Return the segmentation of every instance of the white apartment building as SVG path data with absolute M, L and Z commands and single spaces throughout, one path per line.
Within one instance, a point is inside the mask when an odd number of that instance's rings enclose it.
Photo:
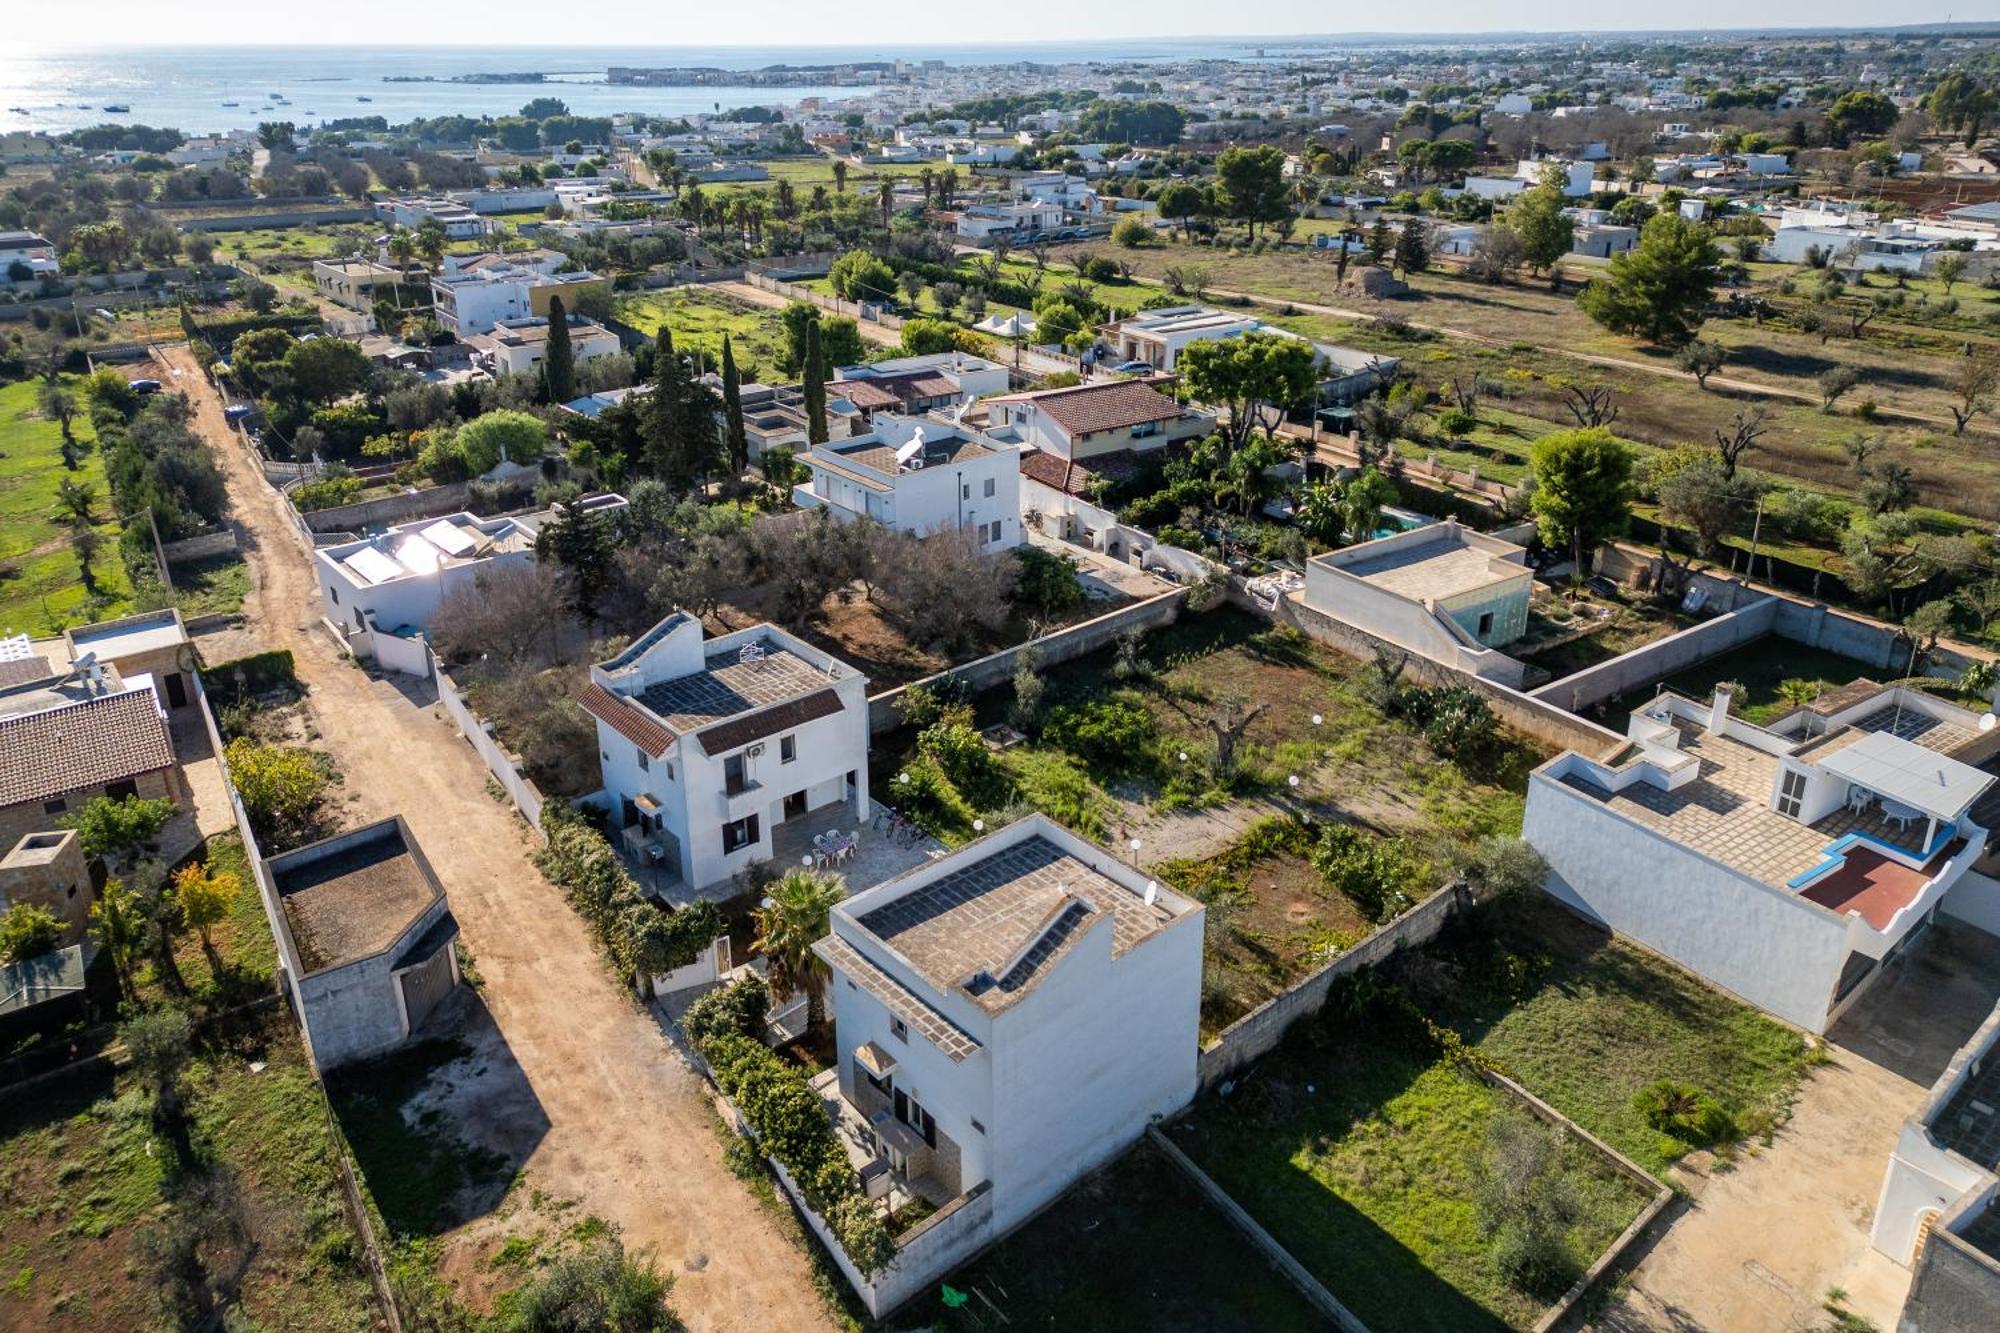
M 831 969 L 837 1064 L 816 1081 L 845 1123 L 847 1143 L 871 1196 L 902 1188 L 950 1211 L 924 1245 L 858 1287 L 873 1312 L 885 1311 L 1021 1222 L 1195 1095 L 1197 1076 L 1203 908 L 1037 813 L 840 904 L 815 950 Z
M 1602 759 L 1567 751 L 1534 771 L 1529 787 L 1523 833 L 1550 864 L 1547 890 L 1560 900 L 1789 1022 L 1823 1033 L 1942 908 L 1956 915 L 1989 916 L 1997 907 L 1994 882 L 1968 870 L 1986 849 L 1988 833 L 1973 811 L 1999 779 L 1973 766 L 2000 748 L 1993 721 L 1915 690 L 1859 682 L 1764 728 L 1731 715 L 1726 690 L 1705 704 L 1665 691 L 1629 716 L 1626 747 Z
M 1018 545 L 1023 538 L 1020 520 L 1020 447 L 993 439 L 937 416 L 913 417 L 882 414 L 865 436 L 817 445 L 796 459 L 811 471 L 810 480 L 794 487 L 793 501 L 802 508 L 825 508 L 841 519 L 869 518 L 896 529 L 919 536 L 960 529 L 972 532 L 980 548 L 997 552 Z
M 734 876 L 758 861 L 796 859 L 811 850 L 807 832 L 831 814 L 857 828 L 869 816 L 867 680 L 857 670 L 771 625 L 760 625 L 704 642 L 700 620 L 678 611 L 654 626 L 617 657 L 593 666 L 580 704 L 597 720 L 603 788 L 601 799 L 629 850 L 674 872 L 694 896 L 728 897 Z

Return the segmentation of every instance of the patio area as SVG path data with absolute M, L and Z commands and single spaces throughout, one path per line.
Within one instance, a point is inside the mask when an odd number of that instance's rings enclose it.
M 836 802 L 773 826 L 771 833 L 773 862 L 780 871 L 802 866 L 809 857 L 815 860 L 818 868 L 842 876 L 851 896 L 945 854 L 945 846 L 927 835 L 899 841 L 888 832 L 884 808 L 871 800 L 866 820 L 858 824 L 847 802 Z M 845 857 L 828 861 L 814 841 L 841 834 L 852 839 L 852 849 Z
M 884 1112 L 877 1118 L 885 1123 L 872 1129 L 859 1112 L 842 1094 L 836 1069 L 829 1068 L 816 1075 L 809 1084 L 820 1098 L 852 1166 L 861 1177 L 864 1190 L 884 1217 L 891 1215 L 918 1198 L 935 1207 L 944 1207 L 956 1195 L 933 1176 L 926 1173 L 908 1181 L 892 1171 L 876 1144 L 877 1132 L 910 1132 Z

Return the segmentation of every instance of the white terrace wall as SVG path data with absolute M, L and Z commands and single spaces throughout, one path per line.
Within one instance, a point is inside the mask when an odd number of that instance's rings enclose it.
M 501 785 L 538 840 L 543 840 L 541 821 L 544 797 L 521 770 L 516 759 L 507 753 L 492 733 L 491 725 L 471 710 L 465 696 L 439 662 L 432 656 L 432 669 L 439 701 L 447 716 L 472 746 L 496 781 Z
M 1178 588 L 1148 599 L 922 679 L 914 684 L 935 685 L 956 677 L 973 691 L 982 691 L 1011 679 L 1020 654 L 1032 648 L 1040 652 L 1045 669 L 1111 645 L 1119 636 L 1133 629 L 1149 630 L 1175 622 L 1187 600 L 1187 590 Z M 872 696 L 869 700 L 869 726 L 871 736 L 891 731 L 902 724 L 902 702 L 908 685 Z
M 303 524 L 312 533 L 362 531 L 374 526 L 392 525 L 415 519 L 439 516 L 465 510 L 469 494 L 469 482 L 455 482 L 309 512 L 302 515 Z
M 1547 684 L 1529 692 L 1530 697 L 1579 712 L 1605 700 L 1618 697 L 1773 633 L 1783 604 L 1780 598 L 1767 597 Z
M 1570 749 L 1596 757 L 1625 744 L 1623 735 L 1553 704 L 1429 658 L 1328 615 L 1289 595 L 1279 597 L 1274 608 L 1261 602 L 1245 590 L 1240 579 L 1231 578 L 1228 597 L 1233 603 L 1263 618 L 1296 628 L 1315 640 L 1350 657 L 1370 660 L 1379 649 L 1406 658 L 1405 680 L 1436 687 L 1461 685 L 1483 695 L 1499 718 L 1513 728 L 1559 750 Z

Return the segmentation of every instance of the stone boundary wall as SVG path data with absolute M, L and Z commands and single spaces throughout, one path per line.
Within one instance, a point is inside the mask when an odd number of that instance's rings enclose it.
M 1777 598 L 1764 598 L 1529 691 L 1529 697 L 1577 712 L 1640 688 L 1775 632 L 1781 603 Z
M 1063 663 L 1110 645 L 1119 636 L 1132 629 L 1150 630 L 1176 622 L 1188 598 L 1186 588 L 1176 588 L 1139 602 L 929 676 L 911 684 L 931 686 L 955 677 L 976 693 L 1011 680 L 1019 655 L 1031 649 L 1041 651 L 1043 668 Z M 874 695 L 869 700 L 869 734 L 880 735 L 902 726 L 902 703 L 909 684 Z
M 168 564 L 197 560 L 228 554 L 235 554 L 239 548 L 235 531 L 227 526 L 215 531 L 163 544 L 160 554 Z
M 491 725 L 471 710 L 465 696 L 433 654 L 429 654 L 439 702 L 448 718 L 472 747 L 528 825 L 538 844 L 546 841 L 540 821 L 545 799 L 533 782 L 521 771 L 516 758 L 508 753 L 493 734 Z
M 1451 883 L 1374 931 L 1361 941 L 1230 1025 L 1197 1058 L 1197 1091 L 1207 1091 L 1275 1049 L 1294 1023 L 1321 1010 L 1334 983 L 1340 978 L 1378 965 L 1405 948 L 1420 946 L 1434 939 L 1451 919 L 1474 903 L 1472 891 L 1462 883 Z
M 469 482 L 455 482 L 304 513 L 299 517 L 308 532 L 359 531 L 374 525 L 392 525 L 418 518 L 441 516 L 465 509 L 469 494 Z

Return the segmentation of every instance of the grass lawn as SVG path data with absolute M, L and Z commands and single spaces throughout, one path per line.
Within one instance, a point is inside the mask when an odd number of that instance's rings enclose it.
M 1799 1034 L 1708 987 L 1668 962 L 1600 931 L 1548 901 L 1497 906 L 1455 924 L 1413 964 L 1396 968 L 1403 983 L 1433 1019 L 1457 1031 L 1505 1073 L 1656 1175 L 1694 1146 L 1653 1128 L 1632 1105 L 1633 1095 L 1655 1080 L 1669 1078 L 1709 1093 L 1730 1113 L 1745 1136 L 1758 1137 L 1781 1120 L 1812 1058 Z
M 60 458 L 61 432 L 57 423 L 42 417 L 37 406 L 38 378 L 0 386 L 0 634 L 26 631 L 37 635 L 126 613 L 133 592 L 117 551 L 120 526 L 109 518 L 110 502 L 102 457 L 94 448 L 88 416 L 80 410 L 71 427 L 87 450 L 76 472 L 65 469 Z M 65 527 L 54 517 L 59 482 L 75 479 L 94 488 L 102 547 L 93 562 L 100 590 L 95 600 L 85 591 Z M 80 389 L 72 378 L 71 383 L 82 408 Z
M 717 293 L 697 288 L 677 288 L 662 292 L 621 296 L 615 310 L 616 317 L 653 337 L 663 324 L 671 330 L 677 348 L 685 352 L 699 351 L 705 358 L 719 359 L 723 335 L 731 337 L 733 353 L 745 382 L 778 375 L 786 338 L 777 310 L 745 306 Z
M 5 1229 L 0 1323 L 19 1328 L 96 1330 L 153 1327 L 159 1279 L 143 1254 L 143 1237 L 158 1226 L 175 1188 L 165 1177 L 166 1152 L 151 1132 L 149 1095 L 131 1076 L 82 1073 L 54 1081 L 0 1106 L 0 1223 Z M 234 1316 L 246 1327 L 314 1333 L 358 1332 L 373 1327 L 373 1297 L 338 1189 L 330 1139 L 294 1022 L 280 1005 L 208 1031 L 185 1078 L 197 1149 L 235 1175 L 249 1245 Z
M 232 613 L 241 609 L 250 587 L 248 567 L 240 555 L 231 554 L 182 563 L 171 568 L 171 573 L 179 609 L 186 618 L 215 613 Z
M 894 1318 L 895 1328 L 948 1330 L 1055 1329 L 1084 1331 L 1142 1329 L 1214 1333 L 1278 1333 L 1325 1328 L 1322 1318 L 1157 1149 L 1143 1143 L 1112 1164 L 1082 1181 L 1017 1233 L 943 1280 L 971 1298 L 957 1311 L 933 1294 L 917 1298 Z
M 1322 1020 L 1310 1039 L 1292 1042 L 1245 1075 L 1227 1099 L 1209 1098 L 1170 1132 L 1176 1142 L 1370 1327 L 1431 1332 L 1530 1327 L 1565 1285 L 1533 1294 L 1512 1286 L 1494 1260 L 1494 1239 L 1482 1221 L 1481 1201 L 1490 1145 L 1498 1132 L 1553 1137 L 1517 1099 L 1443 1062 L 1412 1021 L 1371 1013 L 1364 1021 Z M 1563 1239 L 1573 1274 L 1582 1272 L 1623 1230 L 1646 1204 L 1646 1191 L 1586 1145 L 1577 1140 L 1551 1148 L 1558 1171 L 1580 1206 Z

